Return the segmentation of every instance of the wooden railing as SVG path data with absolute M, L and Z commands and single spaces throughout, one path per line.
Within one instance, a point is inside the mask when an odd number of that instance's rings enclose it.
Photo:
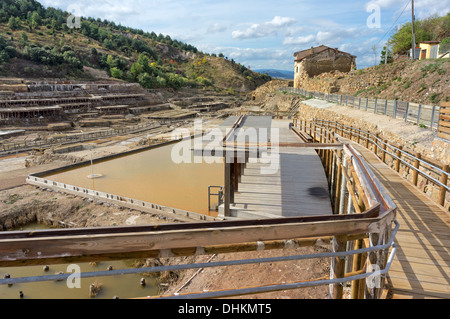
M 449 140 L 450 140 L 450 102 L 444 102 L 441 104 L 439 120 L 438 132 L 437 136 L 444 139 Z
M 380 138 L 378 133 L 373 133 L 351 126 L 341 124 L 341 123 L 317 119 L 308 123 L 316 128 L 316 130 L 326 129 L 340 136 L 356 142 L 373 151 L 384 163 L 388 164 L 397 172 L 405 171 L 404 175 L 417 187 L 421 185 L 420 189 L 424 189 L 426 185 L 433 185 L 436 189 L 436 196 L 431 196 L 432 199 L 442 206 L 446 206 L 446 197 L 450 189 L 448 185 L 450 174 L 449 165 L 440 163 L 432 159 L 426 158 L 419 153 L 413 153 L 405 149 L 401 146 L 396 146 L 384 139 Z M 299 125 L 305 127 L 305 120 L 297 120 Z M 422 178 L 423 183 L 419 183 L 419 177 Z M 312 131 L 308 126 L 307 130 Z
M 107 138 L 117 136 L 134 133 L 143 130 L 148 130 L 160 128 L 160 124 L 152 122 L 148 122 L 146 123 L 124 128 L 103 130 L 99 131 L 75 134 L 70 134 L 49 136 L 39 140 L 27 141 L 8 143 L 0 143 L 0 153 L 4 153 L 16 151 L 24 151 L 58 145 L 85 142 L 103 138 Z

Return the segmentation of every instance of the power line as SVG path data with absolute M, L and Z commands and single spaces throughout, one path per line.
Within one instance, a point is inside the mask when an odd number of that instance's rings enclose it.
M 408 0 L 406 5 L 400 14 L 394 22 L 390 28 L 384 35 L 380 40 L 375 46 L 377 47 L 379 44 L 384 38 L 388 33 L 389 35 L 389 33 L 396 24 L 397 22 L 403 14 L 408 6 L 412 1 L 413 0 Z
M 377 48 L 380 43 L 389 33 L 397 23 L 398 21 L 401 17 L 407 8 L 408 6 L 412 1 L 413 0 L 407 0 L 407 2 L 405 6 L 400 14 L 389 29 L 378 42 L 375 46 Z M 368 51 L 361 55 L 365 55 L 369 53 L 369 49 Z

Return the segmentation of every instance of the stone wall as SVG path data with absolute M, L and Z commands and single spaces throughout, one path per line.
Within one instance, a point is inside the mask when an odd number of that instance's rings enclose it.
M 374 98 L 405 101 L 430 105 L 439 105 L 441 102 L 450 101 L 450 59 L 430 60 L 410 61 L 406 61 L 377 66 L 359 70 L 352 70 L 347 73 L 338 71 L 334 71 L 320 74 L 313 77 L 296 75 L 296 82 L 295 87 L 310 91 L 314 91 L 326 93 L 337 93 L 347 95 L 352 95 L 364 98 Z
M 299 88 L 304 88 L 306 82 L 311 78 L 324 73 L 335 72 L 341 72 L 346 73 L 351 71 L 355 66 L 355 62 L 353 56 L 330 49 L 303 59 L 299 62 L 295 62 L 295 72 L 294 87 Z

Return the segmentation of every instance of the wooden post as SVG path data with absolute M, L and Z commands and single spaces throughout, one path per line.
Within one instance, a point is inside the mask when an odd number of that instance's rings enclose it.
M 331 162 L 330 172 L 329 179 L 330 198 L 333 199 L 334 197 L 334 190 L 336 169 L 336 165 L 337 159 L 336 161 L 337 152 L 333 150 L 330 150 Z
M 445 204 L 446 191 L 445 187 L 441 186 L 440 188 L 439 195 L 439 204 L 442 206 L 446 205 Z M 448 181 L 448 177 L 446 174 L 442 173 L 440 181 L 442 184 L 446 185 Z M 448 173 L 449 171 L 449 165 L 444 165 L 442 169 L 443 171 Z
M 344 214 L 345 202 L 346 179 L 345 174 L 346 171 L 348 166 L 346 157 L 344 155 L 343 158 L 343 162 L 341 170 L 342 174 L 341 179 L 340 191 L 339 208 L 339 213 L 340 215 Z
M 312 138 L 313 136 L 313 140 L 316 144 L 317 141 L 316 140 L 316 126 L 314 122 L 313 127 L 313 133 Z
M 334 199 L 334 214 L 338 214 L 339 212 L 339 203 L 341 191 L 341 181 L 343 172 L 342 171 L 342 165 L 336 160 L 337 171 L 335 189 L 336 189 Z M 341 158 L 342 151 L 339 150 L 337 154 L 338 154 L 337 157 Z
M 366 282 L 365 293 L 365 299 L 378 299 L 382 291 L 383 286 L 382 279 L 380 275 L 376 275 L 372 278 L 367 278 Z M 384 268 L 385 263 L 384 258 L 385 257 L 383 251 L 376 252 L 372 252 L 368 253 L 367 264 L 370 268 L 367 270 L 375 272 Z M 383 244 L 382 240 L 384 237 L 384 232 L 380 233 L 375 233 L 369 234 L 370 240 L 369 239 L 370 246 L 375 246 Z
M 415 156 L 417 158 L 414 163 L 414 167 L 415 169 L 413 171 L 413 181 L 412 181 L 415 186 L 419 185 L 418 184 L 418 171 L 420 164 L 421 155 L 420 153 L 416 153 Z
M 233 180 L 234 184 L 234 191 L 237 192 L 238 192 L 239 182 L 239 177 L 240 173 L 239 172 L 240 164 L 238 163 L 238 159 L 236 156 L 234 159 L 234 163 L 233 167 L 234 171 L 234 176 Z
M 331 187 L 332 181 L 331 183 L 333 176 L 333 171 L 334 151 L 332 150 L 328 150 L 328 183 Z
M 230 205 L 231 199 L 230 197 L 231 193 L 231 163 L 229 163 L 229 159 L 225 156 L 225 161 L 224 168 L 225 166 L 224 183 L 224 217 L 230 217 L 231 215 Z
M 378 141 L 379 135 L 377 132 L 375 135 L 374 151 L 374 152 L 377 157 L 378 157 Z
M 336 257 L 332 259 L 331 273 L 330 276 L 331 279 L 344 278 L 345 274 L 345 257 Z M 341 252 L 346 251 L 347 241 L 347 236 L 346 235 L 342 236 L 337 236 L 333 237 L 332 244 L 333 248 L 333 252 Z M 342 299 L 343 295 L 343 284 L 334 284 L 330 286 L 330 297 L 333 299 Z
M 369 132 L 366 133 L 365 147 L 368 149 L 369 149 Z
M 328 150 L 327 153 L 327 163 L 328 177 L 329 182 L 330 180 L 331 173 L 332 167 L 332 160 L 333 150 Z M 327 130 L 327 142 L 330 142 L 331 140 L 331 132 Z
M 358 299 L 359 293 L 359 288 L 360 280 L 355 280 L 351 282 L 351 299 Z M 353 258 L 352 272 L 355 272 L 361 270 L 360 265 L 362 257 L 361 254 L 355 254 Z M 358 250 L 362 248 L 362 239 L 356 241 L 355 240 L 353 250 Z
M 383 163 L 385 163 L 386 157 L 387 141 L 388 140 L 383 140 L 384 143 L 382 149 L 383 149 L 382 154 L 382 159 Z
M 400 168 L 400 162 L 402 146 L 398 146 L 399 151 L 398 149 L 396 152 L 396 156 L 397 158 L 395 162 L 395 168 L 396 172 L 399 172 Z
M 318 132 L 320 132 L 318 137 L 318 141 L 319 143 L 323 143 L 322 139 L 323 127 L 320 127 L 320 131 Z M 322 153 L 323 155 L 323 150 L 319 149 L 318 151 L 317 149 L 317 152 L 323 164 L 323 160 Z

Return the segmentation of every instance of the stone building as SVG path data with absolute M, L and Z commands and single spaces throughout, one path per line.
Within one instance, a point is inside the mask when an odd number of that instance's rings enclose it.
M 323 73 L 334 71 L 349 72 L 356 67 L 356 57 L 348 53 L 340 51 L 336 48 L 332 48 L 323 45 L 316 47 L 294 53 L 295 61 L 295 69 L 294 88 L 302 88 L 302 80 L 316 76 Z

